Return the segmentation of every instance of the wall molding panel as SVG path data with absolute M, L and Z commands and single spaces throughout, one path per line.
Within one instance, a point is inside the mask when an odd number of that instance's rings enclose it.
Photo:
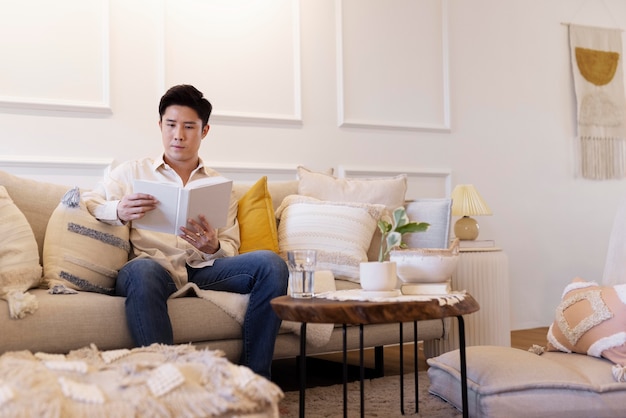
M 173 85 L 184 83 L 194 85 L 204 92 L 216 108 L 211 120 L 219 122 L 259 125 L 298 126 L 302 124 L 301 72 L 301 49 L 300 0 L 276 0 L 259 2 L 255 0 L 214 0 L 210 2 L 201 2 L 194 0 L 163 0 L 162 82 L 164 90 Z M 197 27 L 203 28 L 198 37 Z
M 0 157 L 0 169 L 19 176 L 45 182 L 65 185 L 70 186 L 77 186 L 88 189 L 92 188 L 102 179 L 104 175 L 114 162 L 113 158 L 83 158 L 79 157 L 69 158 L 34 157 L 25 156 L 17 157 L 4 155 Z
M 61 0 L 57 2 L 45 2 L 33 0 L 22 0 L 4 8 L 0 17 L 1 29 L 20 39 L 19 48 L 12 48 L 13 42 L 1 43 L 2 63 L 0 70 L 0 108 L 25 109 L 102 114 L 110 114 L 110 21 L 109 0 Z M 81 19 L 75 19 L 63 12 L 65 8 L 71 8 L 73 12 L 80 14 Z
M 222 175 L 238 182 L 253 183 L 263 176 L 267 176 L 269 181 L 288 181 L 297 179 L 297 170 L 298 164 L 275 164 L 267 165 L 232 162 L 212 162 L 210 166 Z
M 336 0 L 337 72 L 337 85 L 338 123 L 339 127 L 356 128 L 418 131 L 450 132 L 449 42 L 448 37 L 448 0 L 426 0 L 417 2 L 410 0 L 369 0 L 367 8 L 358 0 Z M 395 9 L 394 19 L 386 19 L 390 7 Z M 397 13 L 399 8 L 405 8 L 405 13 Z

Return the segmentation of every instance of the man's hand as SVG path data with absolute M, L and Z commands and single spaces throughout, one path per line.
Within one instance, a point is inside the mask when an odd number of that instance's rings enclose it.
M 142 218 L 145 214 L 145 213 L 155 209 L 159 201 L 151 195 L 143 193 L 135 193 L 133 194 L 125 195 L 120 201 L 117 207 L 117 217 L 124 222 L 128 222 L 134 220 Z
M 209 224 L 204 215 L 199 215 L 199 222 L 193 219 L 189 219 L 188 222 L 187 227 L 180 227 L 181 233 L 179 236 L 199 250 L 206 254 L 214 254 L 220 247 L 217 233 Z

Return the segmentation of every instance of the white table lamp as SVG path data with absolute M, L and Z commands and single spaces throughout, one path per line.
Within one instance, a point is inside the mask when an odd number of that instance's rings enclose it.
M 455 223 L 454 230 L 455 236 L 462 240 L 474 240 L 478 237 L 479 231 L 479 226 L 476 220 L 469 216 L 493 215 L 491 211 L 474 186 L 469 183 L 464 185 L 457 185 L 453 191 L 451 196 L 452 200 L 452 215 L 462 217 Z

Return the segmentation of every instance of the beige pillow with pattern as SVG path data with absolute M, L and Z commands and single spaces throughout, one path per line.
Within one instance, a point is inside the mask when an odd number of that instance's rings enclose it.
M 57 285 L 63 285 L 71 289 L 108 294 L 114 294 L 116 280 L 119 269 L 127 262 L 130 249 L 128 226 L 112 226 L 99 221 L 89 213 L 80 197 L 78 188 L 74 188 L 67 193 L 50 218 L 45 236 L 43 256 L 44 262 L 44 280 L 50 289 Z

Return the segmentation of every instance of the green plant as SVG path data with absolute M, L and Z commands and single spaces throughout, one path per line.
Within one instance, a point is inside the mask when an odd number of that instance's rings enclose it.
M 378 227 L 382 235 L 378 262 L 384 261 L 388 256 L 391 250 L 397 247 L 402 248 L 406 248 L 406 244 L 402 244 L 402 235 L 406 233 L 421 232 L 425 231 L 429 228 L 430 224 L 423 222 L 410 222 L 408 216 L 404 207 L 398 207 L 393 211 L 391 223 L 382 217 L 378 222 Z

